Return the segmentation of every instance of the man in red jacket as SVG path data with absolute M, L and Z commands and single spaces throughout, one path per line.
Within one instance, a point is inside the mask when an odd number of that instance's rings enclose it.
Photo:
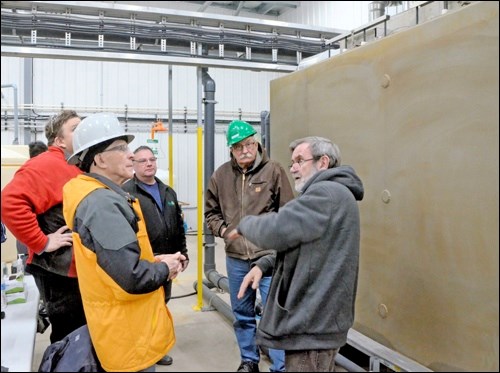
M 72 246 L 72 236 L 67 227 L 62 214 L 62 190 L 65 183 L 82 172 L 76 166 L 68 164 L 66 160 L 73 152 L 72 140 L 74 131 L 80 122 L 80 118 L 75 111 L 66 110 L 50 118 L 45 129 L 49 150 L 25 162 L 2 191 L 1 200 L 1 219 L 17 239 L 27 246 L 28 252 L 26 271 L 33 275 L 52 325 L 51 343 L 61 340 L 68 334 L 86 323 L 77 279 Z

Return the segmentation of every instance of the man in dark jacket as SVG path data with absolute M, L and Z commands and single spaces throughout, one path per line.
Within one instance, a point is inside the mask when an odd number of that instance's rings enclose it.
M 266 250 L 260 245 L 255 245 L 243 238 L 231 242 L 226 239 L 227 234 L 236 227 L 242 218 L 247 215 L 258 215 L 277 211 L 294 197 L 292 189 L 283 167 L 278 163 L 270 159 L 254 137 L 256 132 L 250 124 L 239 119 L 230 123 L 227 134 L 227 142 L 231 152 L 231 160 L 223 164 L 213 173 L 206 192 L 205 217 L 208 225 L 214 235 L 225 238 L 226 263 L 232 311 L 235 317 L 234 327 L 241 357 L 241 363 L 237 372 L 259 372 L 258 364 L 260 360 L 259 350 L 255 340 L 256 326 L 255 310 L 256 290 L 248 291 L 244 298 L 238 299 L 237 294 L 244 277 L 258 258 L 274 252 L 273 250 Z M 284 351 L 271 349 L 269 355 L 272 361 L 271 371 L 284 371 Z M 261 280 L 259 288 L 263 304 L 266 301 L 272 277 L 266 276 Z
M 319 137 L 308 137 L 291 142 L 292 160 L 290 168 L 299 196 L 277 212 L 259 216 L 250 216 L 243 218 L 238 227 L 229 233 L 228 239 L 244 238 L 264 248 L 277 250 L 277 255 L 261 258 L 244 279 L 238 297 L 244 297 L 250 284 L 256 289 L 262 275 L 274 270 L 270 292 L 257 333 L 257 342 L 267 347 L 285 350 L 285 361 L 286 371 L 334 371 L 334 360 L 339 348 L 346 343 L 348 330 L 353 324 L 359 262 L 360 222 L 357 200 L 362 200 L 364 192 L 362 182 L 350 166 L 341 166 L 341 156 L 337 146 L 327 139 Z
M 186 269 L 189 262 L 182 213 L 175 191 L 155 176 L 157 172 L 157 158 L 149 146 L 140 146 L 134 152 L 134 178 L 129 180 L 122 185 L 123 189 L 138 198 L 144 217 L 147 232 L 154 254 L 173 254 L 179 252 L 186 257 L 182 271 Z M 168 282 L 164 287 L 167 304 L 171 297 L 172 281 Z M 174 359 L 166 354 L 157 364 L 162 365 L 171 365 Z

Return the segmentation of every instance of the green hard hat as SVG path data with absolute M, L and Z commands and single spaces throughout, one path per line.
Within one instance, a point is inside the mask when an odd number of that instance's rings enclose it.
M 255 134 L 256 134 L 256 130 L 248 123 L 244 121 L 238 120 L 233 120 L 229 125 L 227 136 L 227 145 L 230 146 L 241 141 L 246 138 Z

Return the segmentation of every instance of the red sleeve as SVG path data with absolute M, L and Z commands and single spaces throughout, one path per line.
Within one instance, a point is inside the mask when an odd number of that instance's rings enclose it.
M 64 157 L 64 153 L 58 148 L 51 146 L 47 152 L 27 161 L 15 174 L 13 178 L 2 190 L 1 200 L 2 220 L 15 237 L 36 253 L 42 252 L 47 244 L 48 238 L 41 230 L 36 219 L 37 215 L 43 213 L 52 207 L 62 202 L 62 187 L 68 181 L 82 172 L 75 166 L 68 165 Z

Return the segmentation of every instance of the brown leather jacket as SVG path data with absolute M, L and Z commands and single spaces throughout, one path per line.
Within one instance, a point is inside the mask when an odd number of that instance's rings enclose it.
M 220 166 L 212 175 L 206 192 L 205 205 L 205 218 L 208 226 L 215 236 L 221 237 L 221 231 L 226 227 L 225 236 L 237 226 L 242 218 L 247 215 L 259 215 L 271 212 L 275 212 L 286 203 L 294 198 L 292 189 L 284 168 L 277 162 L 270 159 L 259 143 L 259 151 L 253 166 L 244 174 L 234 158 Z M 237 259 L 256 259 L 271 252 L 261 249 L 242 237 L 229 241 L 224 236 L 226 254 Z

